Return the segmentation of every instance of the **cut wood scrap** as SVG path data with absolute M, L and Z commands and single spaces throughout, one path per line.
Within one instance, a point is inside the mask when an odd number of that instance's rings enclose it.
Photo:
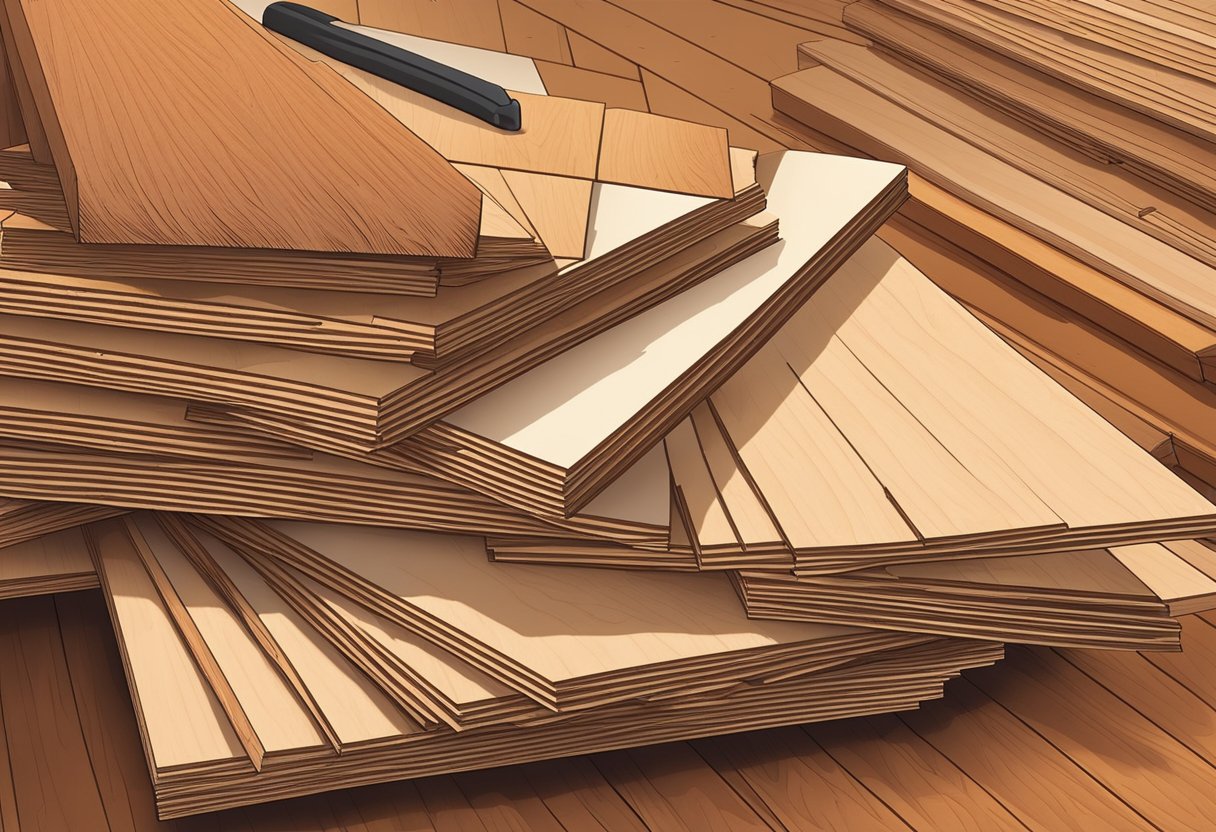
M 25 542 L 0 547 L 0 598 L 14 598 L 95 588 L 99 586 L 97 575 L 87 550 L 83 535 L 79 528 L 69 528 L 62 531 L 55 531 Z M 0 524 L 6 524 L 6 515 L 0 515 Z
M 1216 179 L 1211 172 L 1216 164 L 1216 152 L 1210 143 L 1152 118 L 1066 84 L 1046 74 L 969 41 L 923 23 L 895 9 L 865 0 L 850 5 L 844 16 L 849 25 L 876 39 L 884 48 L 926 69 L 941 81 L 966 91 L 1000 110 L 1103 161 L 1115 161 L 1166 188 L 1209 208 L 1216 208 Z
M 781 219 L 784 239 L 780 246 L 730 267 L 715 277 L 565 353 L 479 399 L 405 442 L 410 457 L 437 475 L 489 492 L 539 516 L 564 516 L 577 511 L 652 446 L 703 396 L 750 356 L 904 198 L 901 168 L 824 155 L 789 153 L 763 161 L 770 205 Z M 803 196 L 809 187 L 830 188 L 836 198 L 807 204 Z
M 450 162 L 459 162 L 591 179 L 595 177 L 604 112 L 603 104 L 514 91 L 512 96 L 520 102 L 523 130 L 516 132 L 503 131 L 432 98 L 314 52 L 320 61 L 325 62 Z
M 605 110 L 597 178 L 602 181 L 710 197 L 729 198 L 733 193 L 726 130 L 630 110 L 609 108 Z
M 1216 325 L 1216 298 L 1210 290 L 1212 268 L 1006 164 L 904 110 L 825 67 L 815 67 L 775 81 L 773 94 L 778 107 L 799 119 L 816 124 L 874 155 L 904 160 L 927 179 L 1048 242 L 1156 300 L 1208 326 Z
M 564 25 L 568 32 L 581 35 L 705 102 L 721 113 L 744 122 L 782 147 L 786 146 L 787 134 L 771 122 L 772 112 L 771 96 L 765 80 L 714 53 L 615 4 L 604 0 L 585 0 L 574 6 L 560 0 L 519 0 L 522 4 Z M 716 119 L 697 117 L 698 122 L 717 123 Z M 736 143 L 753 146 L 751 142 L 734 137 Z
M 920 19 L 972 40 L 1070 84 L 1180 128 L 1206 140 L 1216 138 L 1216 113 L 1211 84 L 1185 74 L 1154 66 L 1137 55 L 1115 52 L 1010 14 L 1006 9 L 956 0 L 928 3 L 923 0 L 883 0 L 888 4 Z
M 136 0 L 106 11 L 13 0 L 4 7 L 64 189 L 74 233 L 85 243 L 223 246 L 400 255 L 473 257 L 480 204 L 477 192 L 435 152 L 364 97 L 354 94 L 329 70 L 305 62 L 228 4 L 216 3 L 166 14 L 157 4 Z M 115 79 L 150 78 L 144 95 L 115 98 L 121 86 Z M 78 36 L 95 42 L 85 55 L 61 51 Z M 361 183 L 356 201 L 338 189 L 353 181 Z M 208 77 L 206 86 L 187 86 L 186 79 Z M 142 152 L 127 152 L 131 141 L 142 142 Z M 259 84 L 239 95 L 253 76 Z M 284 211 L 295 204 L 308 210 Z
M 556 258 L 584 259 L 593 184 L 587 180 L 510 170 L 501 172 L 505 181 L 548 250 Z

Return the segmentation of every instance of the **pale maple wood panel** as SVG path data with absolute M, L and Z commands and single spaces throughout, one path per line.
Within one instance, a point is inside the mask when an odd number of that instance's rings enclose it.
M 602 181 L 728 199 L 734 192 L 730 171 L 726 130 L 636 111 L 610 108 L 605 111 L 597 177 Z
M 215 693 L 191 656 L 121 520 L 112 520 L 89 528 L 89 544 L 100 575 L 131 683 L 142 691 L 136 710 L 143 730 L 150 765 L 160 769 L 242 759 L 246 754 Z
M 235 614 L 179 549 L 172 545 L 151 515 L 140 514 L 127 520 L 128 533 L 141 535 L 147 558 L 154 560 L 169 582 L 214 658 L 267 753 L 321 746 L 325 740 L 306 710 Z
M 473 256 L 480 205 L 476 192 L 431 149 L 363 97 L 351 93 L 331 71 L 304 62 L 228 3 L 197 4 L 166 16 L 160 4 L 135 0 L 110 8 L 12 0 L 5 4 L 23 67 L 30 74 L 39 113 L 48 135 L 76 235 L 82 242 L 200 245 L 458 257 Z M 146 79 L 138 95 L 114 95 L 133 76 Z M 94 41 L 85 61 L 70 44 L 80 36 Z M 350 182 L 359 182 L 358 198 L 351 203 Z M 308 210 L 283 210 L 294 203 Z
M 502 172 L 502 176 L 548 250 L 554 257 L 580 259 L 585 255 L 592 191 L 592 181 L 534 173 L 507 170 Z

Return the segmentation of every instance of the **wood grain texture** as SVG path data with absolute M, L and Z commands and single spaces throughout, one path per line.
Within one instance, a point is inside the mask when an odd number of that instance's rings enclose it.
M 424 37 L 498 51 L 506 51 L 501 20 L 497 0 L 358 0 L 359 20 L 363 25 L 399 31 Z
M 551 95 L 602 102 L 610 108 L 621 108 L 646 112 L 649 108 L 644 88 L 640 81 L 545 61 L 537 61 L 537 67 Z
M 594 41 L 576 33 L 567 31 L 567 36 L 570 47 L 574 65 L 579 68 L 636 80 L 640 80 L 639 68 L 636 64 L 621 56 L 608 50 Z
M 726 131 L 720 129 L 635 111 L 609 108 L 605 112 L 597 178 L 602 181 L 717 198 L 730 198 L 734 192 L 731 176 Z
M 513 0 L 498 0 L 498 4 L 507 52 L 517 55 L 524 55 L 537 59 L 565 65 L 573 65 L 571 50 L 564 27 Z M 549 88 L 550 94 L 567 95 Z
M 150 764 L 158 770 L 244 757 L 242 746 L 217 699 L 175 627 L 172 617 L 160 597 L 120 519 L 90 527 L 89 544 L 104 587 L 132 686 L 142 691 L 137 708 Z
M 335 60 L 318 54 L 318 58 L 329 65 L 449 161 L 595 179 L 603 117 L 603 104 L 514 91 L 512 96 L 520 102 L 523 129 L 517 132 L 499 130 L 474 117 L 426 96 Z M 422 204 L 430 204 L 424 197 Z
M 36 598 L 6 602 L 6 615 L 0 630 L 0 659 L 6 669 L 0 676 L 0 705 L 3 709 L 8 758 L 11 762 L 16 804 L 6 813 L 5 832 L 14 809 L 20 824 L 13 827 L 17 832 L 35 830 L 105 829 L 109 827 L 87 750 L 78 731 L 62 730 L 64 716 L 74 712 L 72 685 L 59 631 L 53 598 Z
M 537 233 L 553 257 L 580 259 L 584 258 L 593 184 L 587 180 L 508 170 L 501 174 Z
M 916 830 L 943 829 L 1023 830 L 1024 826 L 1013 814 L 958 767 L 894 716 L 879 716 L 871 719 L 829 723 L 803 728 L 836 762 Z
M 133 0 L 113 8 L 12 0 L 6 6 L 22 64 L 29 78 L 64 190 L 74 230 L 81 242 L 223 246 L 408 255 L 472 257 L 480 206 L 478 195 L 439 155 L 324 68 L 304 61 L 227 3 L 192 4 L 167 15 L 158 3 Z M 132 76 L 147 79 L 139 95 L 116 95 Z M 94 39 L 95 47 L 80 53 L 71 45 L 79 37 Z M 359 182 L 358 198 L 352 204 L 349 186 Z

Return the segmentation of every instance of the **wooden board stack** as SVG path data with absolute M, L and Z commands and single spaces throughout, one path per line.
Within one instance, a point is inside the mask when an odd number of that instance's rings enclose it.
M 508 135 L 409 91 L 270 35 L 256 24 L 258 5 L 214 0 L 180 12 L 124 0 L 108 15 L 32 0 L 2 0 L 5 47 L 29 144 L 0 154 L 0 368 L 0 599 L 99 587 L 110 616 L 159 815 L 169 819 L 352 786 L 756 728 L 914 709 L 962 672 L 999 661 L 1008 642 L 1113 650 L 1179 650 L 1179 615 L 1216 608 L 1216 506 L 1157 461 L 1165 433 L 1141 430 L 1083 380 L 1019 341 L 1012 346 L 927 278 L 937 217 L 983 208 L 1040 237 L 1196 327 L 1206 327 L 1206 207 L 1188 202 L 1204 184 L 1159 158 L 1064 187 L 1064 169 L 1090 153 L 1024 132 L 997 152 L 996 132 L 1024 122 L 971 105 L 961 90 L 854 40 L 803 45 L 809 67 L 773 86 L 782 108 L 849 143 L 899 124 L 878 155 L 932 171 L 943 198 L 894 216 L 909 192 L 901 164 L 792 150 L 761 153 L 732 145 L 726 129 L 595 101 L 606 82 L 585 76 L 586 95 L 549 95 L 535 60 L 399 33 L 352 27 L 503 84 L 520 100 L 526 130 Z M 216 76 L 198 108 L 211 119 L 175 105 L 194 89 L 177 81 L 220 59 L 219 49 L 264 67 L 274 94 Z M 874 27 L 923 4 L 861 2 L 843 22 Z M 113 79 L 153 70 L 159 86 L 123 110 Z M 1161 247 L 1160 257 L 1136 260 L 1110 222 Z M 1202 123 L 1204 107 L 1179 100 L 1169 129 Z M 62 45 L 113 28 L 79 64 Z M 152 52 L 133 46 L 150 20 L 168 19 Z M 1064 24 L 1029 2 L 1019 14 L 1039 27 Z M 359 126 L 301 141 L 313 124 Z M 127 142 L 158 147 L 162 158 L 121 153 Z M 1062 222 L 1089 223 L 1072 238 Z

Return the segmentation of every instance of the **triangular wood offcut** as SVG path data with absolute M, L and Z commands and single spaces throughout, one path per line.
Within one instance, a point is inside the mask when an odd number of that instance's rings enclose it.
M 726 199 L 733 192 L 726 129 L 630 110 L 610 108 L 605 111 L 597 177 L 601 181 Z
M 309 63 L 226 2 L 192 4 L 166 16 L 157 2 L 134 0 L 118 8 L 60 2 L 5 0 L 4 11 L 22 67 L 27 72 L 79 241 L 92 243 L 223 246 L 378 254 L 463 257 L 474 256 L 480 205 L 479 194 L 439 154 L 324 67 Z M 131 78 L 143 79 L 140 95 L 125 95 L 123 85 Z M 94 45 L 83 52 L 75 46 L 86 41 Z
M 584 258 L 593 183 L 588 180 L 519 171 L 503 170 L 502 175 L 540 238 L 553 257 L 580 259 Z

